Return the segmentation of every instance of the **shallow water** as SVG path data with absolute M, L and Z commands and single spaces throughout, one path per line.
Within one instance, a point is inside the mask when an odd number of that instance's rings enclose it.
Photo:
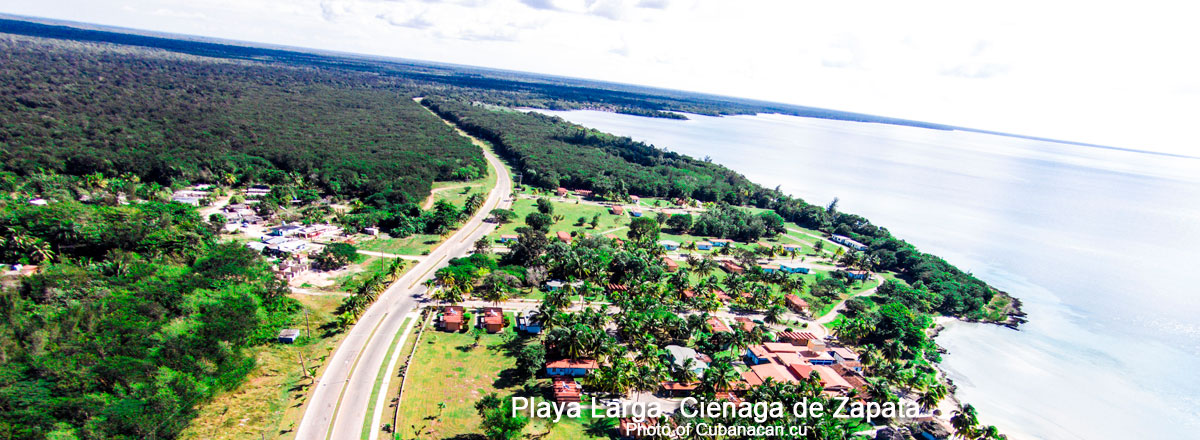
M 626 136 L 698 158 L 708 156 L 756 181 L 822 205 L 839 196 L 841 210 L 863 215 L 928 252 L 935 253 L 1021 299 L 1031 321 L 1018 332 L 995 326 L 953 323 L 937 339 L 949 352 L 942 365 L 959 386 L 958 397 L 980 409 L 982 422 L 997 425 L 1012 438 L 1078 439 L 1155 438 L 1193 438 L 1200 427 L 1200 298 L 1194 275 L 1200 254 L 1200 160 L 962 132 L 770 115 L 725 117 L 692 116 L 688 121 L 646 118 L 595 111 L 547 112 L 583 125 Z

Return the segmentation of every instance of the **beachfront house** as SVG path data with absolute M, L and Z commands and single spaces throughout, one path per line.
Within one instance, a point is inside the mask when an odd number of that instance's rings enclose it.
M 840 235 L 835 234 L 831 236 L 831 240 L 835 242 L 843 245 L 849 248 L 860 251 L 866 250 L 867 246 L 852 239 L 848 237 Z

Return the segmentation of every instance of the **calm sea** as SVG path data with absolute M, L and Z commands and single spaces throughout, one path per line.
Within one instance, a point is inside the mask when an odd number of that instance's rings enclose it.
M 1019 332 L 995 326 L 954 323 L 937 339 L 949 352 L 942 365 L 959 386 L 958 397 L 980 409 L 982 422 L 996 425 L 1015 439 L 1197 438 L 1200 426 L 1200 296 L 1196 275 L 1200 258 L 1200 160 L 1011 138 L 984 134 L 772 115 L 725 117 L 693 116 L 687 121 L 646 118 L 595 111 L 548 112 L 577 123 L 726 165 L 760 183 L 823 205 L 838 196 L 842 210 L 863 215 L 928 252 L 936 254 L 1022 299 L 1030 320 Z

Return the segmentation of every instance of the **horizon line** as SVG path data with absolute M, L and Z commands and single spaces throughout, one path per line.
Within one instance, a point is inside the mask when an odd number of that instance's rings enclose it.
M 839 112 L 844 114 L 916 123 L 921 125 L 898 124 L 893 122 L 847 120 L 847 122 L 874 123 L 938 130 L 962 131 L 1061 144 L 1128 152 L 1200 160 L 1200 156 L 1098 144 L 968 127 L 820 107 L 813 107 L 800 104 L 771 101 L 706 92 L 675 89 L 639 84 L 614 82 L 609 80 L 574 77 L 555 74 L 411 58 L 280 44 L 176 33 L 53 18 L 30 16 L 0 12 L 0 18 L 43 25 L 68 27 L 85 31 L 96 31 L 211 44 L 218 44 L 260 49 L 277 50 L 315 55 L 373 59 L 389 62 L 409 62 L 485 70 L 563 79 L 581 82 L 596 82 L 615 86 L 632 87 L 678 93 L 689 93 L 734 100 Z M 820 119 L 834 119 L 774 112 L 757 112 L 754 114 L 773 114 Z M 139 46 L 114 42 L 105 43 L 126 46 Z M 160 50 L 181 53 L 172 49 L 155 47 Z M 1 26 L 0 33 L 8 33 Z M 53 37 L 39 37 L 57 39 Z

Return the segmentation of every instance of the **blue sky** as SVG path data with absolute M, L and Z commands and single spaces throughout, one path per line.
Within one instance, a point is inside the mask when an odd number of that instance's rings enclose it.
M 1200 8 L 1188 2 L 1005 1 L 820 1 L 582 0 L 36 0 L 16 0 L 0 5 L 1 12 L 178 33 L 519 70 L 739 96 L 1130 148 L 1200 155 L 1200 138 L 1191 127 L 1200 110 L 1200 26 L 1193 25 Z

